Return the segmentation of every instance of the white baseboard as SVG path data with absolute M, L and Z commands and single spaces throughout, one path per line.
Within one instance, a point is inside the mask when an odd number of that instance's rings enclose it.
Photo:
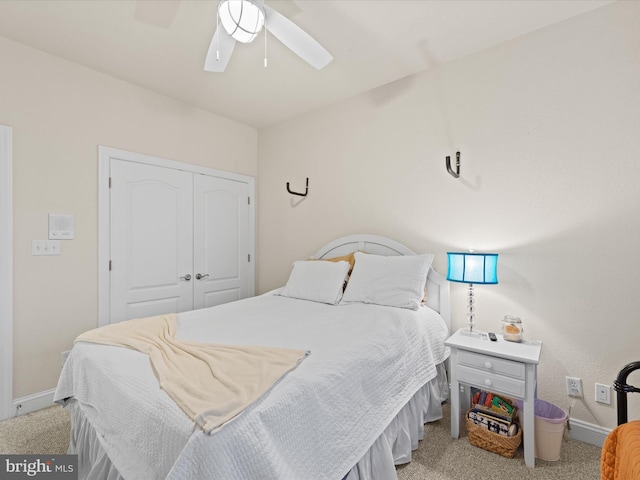
M 14 415 L 17 416 L 36 411 L 54 405 L 53 401 L 55 389 L 48 390 L 16 399 L 13 402 Z
M 611 430 L 576 419 L 569 419 L 570 428 L 571 428 L 569 432 L 570 438 L 585 443 L 601 447 Z

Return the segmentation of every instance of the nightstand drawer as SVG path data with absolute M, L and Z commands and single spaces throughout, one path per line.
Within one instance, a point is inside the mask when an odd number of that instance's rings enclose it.
M 525 380 L 525 365 L 522 363 L 486 355 L 479 354 L 466 351 L 459 351 L 459 356 L 458 363 L 482 370 L 488 373 L 493 373 L 501 375 L 506 375 L 518 379 Z
M 515 396 L 520 398 L 524 398 L 526 389 L 524 380 L 519 380 L 509 377 L 494 374 L 486 371 L 459 365 L 458 368 L 458 381 L 479 387 L 489 391 L 494 390 L 509 395 Z

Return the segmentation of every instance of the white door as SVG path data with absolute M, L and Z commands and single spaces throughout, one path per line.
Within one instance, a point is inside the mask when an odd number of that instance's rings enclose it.
M 194 308 L 203 308 L 241 299 L 250 295 L 248 282 L 250 261 L 249 254 L 249 187 L 246 183 L 212 176 L 195 174 L 194 182 Z
M 111 323 L 166 313 L 176 313 L 193 309 L 193 175 L 189 172 L 125 161 L 112 159 L 110 165 L 111 188 L 110 193 L 110 222 L 111 242 L 110 301 Z

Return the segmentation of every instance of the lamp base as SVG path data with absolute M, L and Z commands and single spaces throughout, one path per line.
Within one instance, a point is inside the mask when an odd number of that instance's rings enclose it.
M 467 326 L 460 332 L 464 335 L 472 337 L 480 337 L 482 333 L 481 331 L 477 329 L 474 321 L 475 317 L 474 298 L 474 287 L 472 283 L 469 284 L 468 295 L 467 318 Z
M 474 329 L 472 330 L 468 327 L 464 328 L 462 328 L 459 330 L 462 335 L 468 336 L 472 337 L 477 338 L 481 337 L 482 333 L 481 331 Z

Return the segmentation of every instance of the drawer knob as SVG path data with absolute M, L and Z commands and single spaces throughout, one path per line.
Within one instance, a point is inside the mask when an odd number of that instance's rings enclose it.
M 487 386 L 491 386 L 491 381 L 490 379 L 486 379 L 484 382 L 485 385 Z
M 491 362 L 487 361 L 488 362 L 485 362 L 484 366 L 486 367 L 484 368 L 491 369 L 492 367 L 492 366 Z

